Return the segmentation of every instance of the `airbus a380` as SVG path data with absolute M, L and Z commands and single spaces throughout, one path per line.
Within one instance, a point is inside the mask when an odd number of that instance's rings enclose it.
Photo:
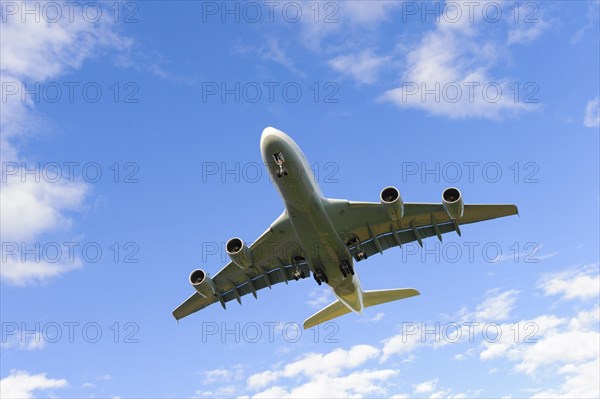
M 226 251 L 232 260 L 211 278 L 204 270 L 198 269 L 191 272 L 189 280 L 196 292 L 172 312 L 177 321 L 218 301 L 225 309 L 227 301 L 236 300 L 241 304 L 241 297 L 250 293 L 256 298 L 259 290 L 279 283 L 306 278 L 311 274 L 319 285 L 325 283 L 331 287 L 337 300 L 304 321 L 304 328 L 309 328 L 350 312 L 360 313 L 366 307 L 419 295 L 417 290 L 409 288 L 363 291 L 353 263 L 367 259 L 371 255 L 408 242 L 416 241 L 422 246 L 423 239 L 434 236 L 441 241 L 444 233 L 455 231 L 460 235 L 460 225 L 517 214 L 516 205 L 464 205 L 460 191 L 456 187 L 443 190 L 440 203 L 404 203 L 398 189 L 392 186 L 384 188 L 380 194 L 380 202 L 361 202 L 324 198 L 314 178 L 306 158 L 296 143 L 282 131 L 269 127 L 263 130 L 260 142 L 262 158 L 283 201 L 285 210 L 249 248 L 239 237 L 231 238 L 226 244 Z

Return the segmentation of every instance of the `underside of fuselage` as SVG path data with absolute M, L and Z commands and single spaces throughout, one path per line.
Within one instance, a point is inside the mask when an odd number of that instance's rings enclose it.
M 352 257 L 347 247 L 336 231 L 326 211 L 323 197 L 305 157 L 297 145 L 286 135 L 275 129 L 265 129 L 261 138 L 261 149 L 263 161 L 268 167 L 270 175 L 282 198 L 292 226 L 303 253 L 301 255 L 307 262 L 318 284 L 323 282 L 331 286 L 336 297 L 352 311 L 361 312 L 364 306 L 359 278 L 354 270 Z

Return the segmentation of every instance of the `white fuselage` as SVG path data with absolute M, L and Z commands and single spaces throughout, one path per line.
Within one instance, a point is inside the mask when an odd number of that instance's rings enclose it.
M 294 231 L 309 267 L 313 273 L 320 268 L 328 277 L 328 282 L 337 298 L 352 310 L 360 313 L 364 307 L 362 291 L 357 273 L 344 277 L 339 265 L 344 261 L 352 265 L 353 258 L 345 244 L 339 236 L 326 211 L 321 191 L 315 180 L 307 160 L 297 144 L 286 134 L 274 128 L 266 128 L 263 132 L 260 145 L 263 160 L 282 198 Z M 277 176 L 282 167 L 288 171 L 287 175 Z M 279 165 L 273 156 L 280 153 Z

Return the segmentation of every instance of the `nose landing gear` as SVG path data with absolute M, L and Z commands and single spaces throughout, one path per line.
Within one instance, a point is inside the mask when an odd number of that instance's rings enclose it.
M 279 178 L 283 175 L 287 176 L 289 174 L 288 173 L 287 169 L 283 166 L 284 160 L 283 154 L 280 152 L 277 153 L 272 155 L 275 162 L 279 167 L 279 169 L 277 173 L 278 178 Z

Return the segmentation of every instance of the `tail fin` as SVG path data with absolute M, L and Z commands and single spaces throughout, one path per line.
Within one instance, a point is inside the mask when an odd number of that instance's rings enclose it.
M 418 295 L 421 295 L 416 289 L 389 289 L 387 290 L 376 290 L 363 292 L 364 308 L 369 307 Z M 307 329 L 345 314 L 349 313 L 351 310 L 339 300 L 337 300 L 332 303 L 305 320 L 303 325 L 304 329 Z

